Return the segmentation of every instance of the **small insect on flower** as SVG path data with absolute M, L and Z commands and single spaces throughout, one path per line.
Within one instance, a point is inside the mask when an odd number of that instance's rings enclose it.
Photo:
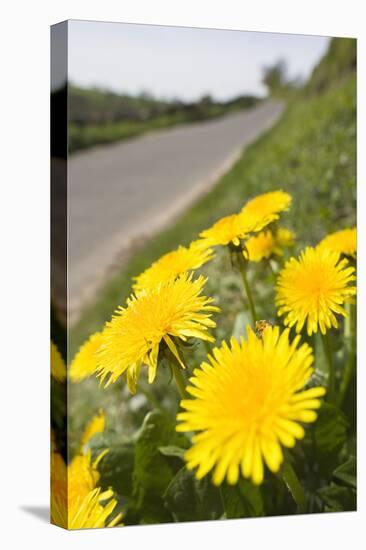
M 271 326 L 274 326 L 269 321 L 263 320 L 258 320 L 260 321 L 256 321 L 255 330 L 256 335 L 258 338 L 262 338 L 263 333 L 265 329 Z
M 127 370 L 127 380 L 130 391 L 135 394 L 136 385 L 140 370 L 143 365 L 148 366 L 148 380 L 151 384 L 156 376 L 160 345 L 165 344 L 182 368 L 185 368 L 176 344 L 180 341 L 185 342 L 191 337 L 214 342 L 214 338 L 207 331 L 217 325 L 211 318 L 212 313 L 219 309 L 212 305 L 213 299 L 200 295 L 207 280 L 202 275 L 194 280 L 192 275 L 184 274 L 177 278 L 159 286 L 147 292 L 142 292 L 128 300 L 127 307 L 118 309 L 110 322 L 106 324 L 103 333 L 103 344 L 98 355 L 98 373 L 102 381 L 108 376 L 107 385 L 114 382 Z
M 180 246 L 175 250 L 164 255 L 143 272 L 139 276 L 135 277 L 135 282 L 133 286 L 134 291 L 138 292 L 142 290 L 149 290 L 161 284 L 175 279 L 180 275 L 197 269 L 208 262 L 214 257 L 214 253 L 212 249 L 202 246 L 202 241 L 193 241 L 189 247 Z
M 336 314 L 346 316 L 343 304 L 356 294 L 356 287 L 352 285 L 355 278 L 355 269 L 351 266 L 346 258 L 341 259 L 340 254 L 325 247 L 308 248 L 303 251 L 298 259 L 291 258 L 280 273 L 277 280 L 276 301 L 278 308 L 278 316 L 285 315 L 284 324 L 290 327 L 295 326 L 298 333 L 302 330 L 305 324 L 309 336 L 317 332 L 319 327 L 322 334 L 332 327 L 338 328 Z
M 199 369 L 195 369 L 187 390 L 193 398 L 180 401 L 184 411 L 178 414 L 177 432 L 200 432 L 192 438 L 193 445 L 185 454 L 188 469 L 196 469 L 196 477 L 200 479 L 213 470 L 213 483 L 219 486 L 226 478 L 229 484 L 237 484 L 240 474 L 257 484 L 262 483 L 264 476 L 264 462 L 273 473 L 278 472 L 283 461 L 282 447 L 293 447 L 297 441 L 305 436 L 305 430 L 302 424 L 314 422 L 318 416 L 315 411 L 321 404 L 319 398 L 325 394 L 325 389 L 321 387 L 305 388 L 313 371 L 313 352 L 307 343 L 300 345 L 299 335 L 290 343 L 289 328 L 280 333 L 279 327 L 266 326 L 261 332 L 261 339 L 248 327 L 248 341 L 231 339 L 229 346 L 224 342 L 220 348 L 216 348 Z
M 341 230 L 328 235 L 319 243 L 319 247 L 326 248 L 354 258 L 356 257 L 357 247 L 357 238 L 356 227 Z

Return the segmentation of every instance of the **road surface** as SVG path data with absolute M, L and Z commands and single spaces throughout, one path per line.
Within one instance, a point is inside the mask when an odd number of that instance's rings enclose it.
M 254 140 L 277 121 L 284 107 L 278 102 L 267 102 L 249 111 L 237 113 L 219 119 L 177 127 L 154 133 L 133 140 L 95 148 L 71 156 L 68 165 L 69 230 L 68 235 L 69 281 L 69 302 L 70 320 L 75 320 L 83 306 L 91 299 L 105 279 L 106 273 L 132 241 L 144 235 L 150 235 L 169 223 L 190 204 L 209 189 L 217 180 L 238 158 L 243 148 Z

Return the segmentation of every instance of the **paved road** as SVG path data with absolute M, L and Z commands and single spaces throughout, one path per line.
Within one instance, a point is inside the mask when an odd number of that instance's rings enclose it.
M 216 120 L 182 126 L 147 135 L 131 141 L 97 148 L 73 155 L 68 163 L 69 189 L 69 304 L 73 319 L 85 303 L 96 291 L 116 257 L 129 246 L 130 241 L 158 230 L 168 223 L 211 186 L 237 159 L 242 149 L 276 121 L 283 109 L 280 103 L 268 102 L 250 111 L 235 114 Z

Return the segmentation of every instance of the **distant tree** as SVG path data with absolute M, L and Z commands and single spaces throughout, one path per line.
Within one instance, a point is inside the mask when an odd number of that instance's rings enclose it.
M 270 95 L 275 96 L 283 95 L 287 93 L 294 88 L 299 86 L 301 80 L 297 77 L 296 79 L 292 80 L 289 79 L 286 61 L 280 58 L 274 65 L 268 66 L 263 68 L 263 82 L 266 86 Z
M 200 98 L 199 103 L 203 106 L 212 105 L 214 102 L 212 96 L 208 94 L 207 94 L 205 95 L 204 95 Z

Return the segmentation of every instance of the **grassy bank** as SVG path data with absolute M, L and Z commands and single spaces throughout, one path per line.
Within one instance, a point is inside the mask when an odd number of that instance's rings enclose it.
M 99 145 L 105 145 L 119 141 L 133 138 L 151 131 L 172 127 L 181 124 L 203 120 L 207 120 L 230 113 L 228 109 L 220 108 L 209 110 L 205 115 L 198 119 L 191 115 L 184 112 L 180 112 L 168 115 L 158 116 L 146 121 L 128 121 L 114 122 L 103 124 L 88 124 L 84 126 L 79 126 L 76 124 L 70 124 L 69 129 L 69 153 Z
M 222 177 L 214 189 L 185 212 L 174 225 L 150 239 L 99 293 L 96 303 L 85 311 L 80 321 L 71 331 L 71 353 L 75 352 L 79 344 L 91 333 L 99 329 L 110 316 L 117 305 L 123 304 L 131 289 L 131 277 L 138 274 L 162 254 L 176 247 L 180 243 L 185 244 L 197 236 L 200 231 L 222 216 L 237 211 L 243 202 L 255 194 L 280 188 L 292 194 L 294 201 L 290 211 L 284 218 L 284 223 L 296 231 L 303 242 L 315 243 L 328 231 L 355 223 L 355 211 L 356 191 L 355 185 L 356 139 L 355 112 L 356 107 L 355 76 L 349 75 L 340 82 L 314 96 L 298 98 L 291 103 L 281 121 L 271 130 L 245 151 L 240 159 L 230 171 Z M 218 269 L 218 264 L 214 262 L 212 269 Z

